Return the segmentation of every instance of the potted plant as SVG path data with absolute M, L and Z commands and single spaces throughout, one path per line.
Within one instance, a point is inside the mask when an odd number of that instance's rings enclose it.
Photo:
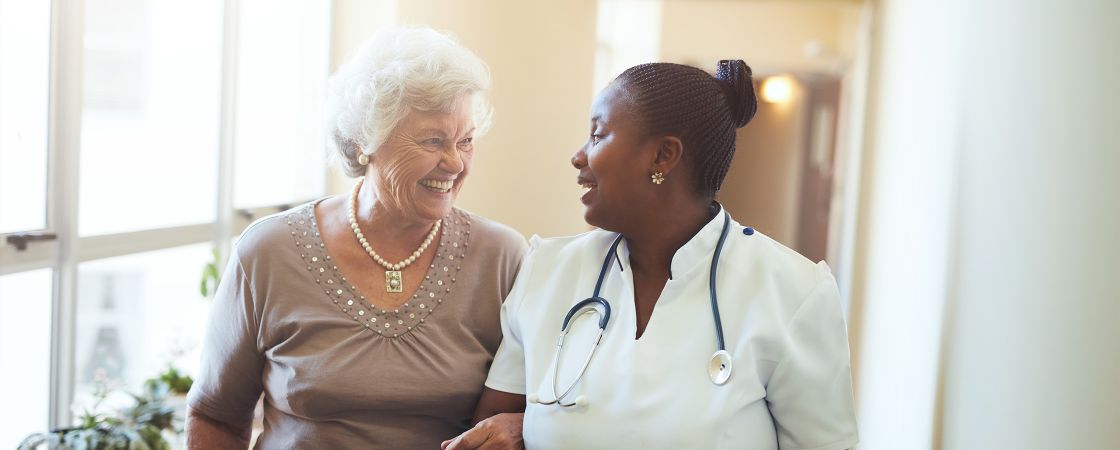
M 98 383 L 94 393 L 95 401 L 93 408 L 85 410 L 79 417 L 77 426 L 30 435 L 18 446 L 20 450 L 46 449 L 53 450 L 85 449 L 96 450 L 170 450 L 170 445 L 163 435 L 163 430 L 176 431 L 176 419 L 172 408 L 164 404 L 170 388 L 162 380 L 148 380 L 141 394 L 131 394 L 134 404 L 123 409 L 114 414 L 107 414 L 99 411 L 101 404 L 111 392 L 103 383 Z

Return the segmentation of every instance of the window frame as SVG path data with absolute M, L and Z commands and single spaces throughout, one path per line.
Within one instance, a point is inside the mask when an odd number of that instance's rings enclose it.
M 233 239 L 255 220 L 309 199 L 294 199 L 289 203 L 234 210 L 233 203 L 238 71 L 240 0 L 223 0 L 221 74 L 218 155 L 216 161 L 218 186 L 214 205 L 216 212 L 214 221 L 178 226 L 81 237 L 78 230 L 81 123 L 83 100 L 83 78 L 84 0 L 52 0 L 50 8 L 50 41 L 47 144 L 46 228 L 0 234 L 0 276 L 45 268 L 52 268 L 51 349 L 49 427 L 53 429 L 71 425 L 73 418 L 76 343 L 75 339 L 79 265 L 85 262 L 207 242 L 219 250 L 224 263 Z M 322 59 L 313 63 L 321 64 L 325 80 L 329 70 L 331 20 L 335 6 L 333 0 L 323 0 L 321 17 L 308 20 L 322 20 Z M 22 234 L 55 234 L 53 239 L 27 241 L 23 250 L 8 242 L 8 237 Z M 324 174 L 321 193 L 329 192 L 329 179 Z

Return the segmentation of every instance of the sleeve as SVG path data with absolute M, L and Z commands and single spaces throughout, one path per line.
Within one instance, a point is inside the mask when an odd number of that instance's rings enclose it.
M 516 280 L 528 249 L 528 245 L 524 237 L 520 234 L 514 231 L 510 230 L 506 245 L 504 245 L 500 263 L 501 267 L 500 275 L 501 299 L 508 299 L 513 285 Z
M 231 256 L 211 305 L 207 328 L 202 349 L 201 370 L 188 395 L 188 406 L 208 417 L 230 424 L 243 424 L 252 421 L 254 409 L 262 391 L 262 372 L 264 357 L 256 345 L 259 327 L 252 288 L 235 250 Z
M 517 311 L 520 306 L 531 275 L 533 252 L 540 237 L 534 236 L 530 241 L 530 250 L 525 256 L 518 274 L 511 290 L 503 302 L 500 314 L 500 321 L 503 338 L 491 365 L 485 386 L 498 391 L 516 394 L 525 394 L 526 377 L 525 360 L 521 333 L 517 317 Z
M 780 448 L 784 450 L 827 450 L 852 448 L 858 441 L 853 400 L 849 352 L 845 321 L 836 282 L 826 267 L 821 264 L 819 282 L 797 309 L 787 326 L 787 348 L 784 357 L 778 364 L 767 386 L 767 402 L 774 421 Z

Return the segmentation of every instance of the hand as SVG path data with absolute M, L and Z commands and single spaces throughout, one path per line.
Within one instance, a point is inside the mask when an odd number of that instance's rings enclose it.
M 441 450 L 524 450 L 524 444 L 522 438 L 523 413 L 501 413 L 481 421 L 471 429 L 453 439 L 441 443 Z

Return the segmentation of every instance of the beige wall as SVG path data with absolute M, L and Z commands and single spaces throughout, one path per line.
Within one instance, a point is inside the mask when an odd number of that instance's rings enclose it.
M 735 2 L 716 0 L 664 2 L 662 14 L 661 60 L 689 64 L 713 71 L 719 59 L 742 58 L 751 66 L 758 81 L 768 74 L 791 73 L 799 75 L 826 74 L 841 75 L 853 58 L 861 8 L 859 2 L 789 2 L 767 1 Z M 807 123 L 805 88 L 797 84 L 791 102 L 784 104 L 761 104 L 755 119 L 739 133 L 737 154 L 719 198 L 738 218 L 790 247 L 796 247 L 804 142 Z M 822 51 L 816 54 L 806 53 L 806 47 L 811 43 L 817 43 Z
M 807 116 L 804 112 L 807 101 L 805 89 L 795 82 L 792 98 L 788 103 L 760 103 L 756 116 L 749 125 L 738 132 L 736 154 L 718 198 L 739 221 L 755 228 L 788 246 L 794 247 L 798 222 L 799 200 L 804 155 L 802 149 Z
M 558 235 L 585 231 L 575 171 L 567 161 L 586 136 L 595 50 L 596 1 L 568 0 L 561 2 L 542 0 L 500 1 L 407 0 L 395 5 L 398 23 L 426 25 L 451 32 L 489 64 L 493 78 L 492 100 L 496 117 L 490 133 L 478 140 L 474 166 L 457 205 L 509 225 L 525 234 Z M 376 9 L 359 0 L 340 0 L 336 2 L 335 56 L 346 55 L 381 23 Z M 332 189 L 341 193 L 350 183 L 336 180 Z
M 838 72 L 853 55 L 860 8 L 858 2 L 833 1 L 827 2 L 752 1 L 697 0 L 663 2 L 661 55 L 665 61 L 691 64 L 714 70 L 715 62 L 721 59 L 739 58 L 745 60 L 758 75 L 785 72 Z M 816 56 L 806 54 L 805 47 L 810 42 L 820 42 L 823 52 Z

